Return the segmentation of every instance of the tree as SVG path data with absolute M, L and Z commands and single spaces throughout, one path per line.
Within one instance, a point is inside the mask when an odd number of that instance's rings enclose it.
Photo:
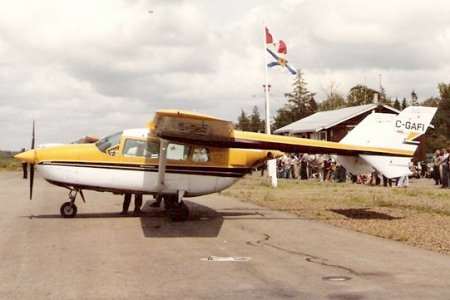
M 238 118 L 238 123 L 236 124 L 236 128 L 239 130 L 246 131 L 250 131 L 251 126 L 250 125 L 250 120 L 246 113 L 241 108 L 241 114 Z
M 438 107 L 440 102 L 439 100 L 440 100 L 439 98 L 431 97 L 427 99 L 420 104 L 423 106 L 434 107 Z
M 257 132 L 264 132 L 265 122 L 262 120 L 261 119 L 258 109 L 259 108 L 255 105 L 253 108 L 251 116 L 249 118 L 250 131 Z
M 403 98 L 402 102 L 401 103 L 401 110 L 404 110 L 407 106 L 408 108 L 408 105 L 406 99 L 407 98 Z
M 274 118 L 274 123 L 273 125 L 274 129 L 277 129 L 310 115 L 317 111 L 317 104 L 314 98 L 315 93 L 310 93 L 306 87 L 306 83 L 303 78 L 303 73 L 299 70 L 298 70 L 293 83 L 294 90 L 290 93 L 286 93 L 285 96 L 288 102 L 281 108 L 277 110 L 277 114 Z
M 401 110 L 401 105 L 399 100 L 398 99 L 397 97 L 393 103 L 393 107 L 398 110 Z
M 444 147 L 448 147 L 450 144 L 450 84 L 440 83 L 438 86 L 440 97 L 438 98 L 430 98 L 424 101 L 423 105 L 435 106 L 439 107 L 432 122 L 434 126 L 434 130 L 429 130 L 425 136 L 427 149 L 425 150 L 429 153 L 432 152 L 436 149 Z
M 371 89 L 364 85 L 359 84 L 351 88 L 349 93 L 347 96 L 347 106 L 354 106 L 368 104 L 373 103 L 373 98 L 375 93 L 379 93 L 378 92 L 372 89 Z
M 320 111 L 324 111 L 333 110 L 341 108 L 346 107 L 347 104 L 344 98 L 338 90 L 337 85 L 333 82 L 331 82 L 327 88 L 322 88 L 323 91 L 326 95 L 326 99 L 318 105 L 318 110 Z
M 411 93 L 411 106 L 417 106 L 419 105 L 418 101 L 418 97 L 414 90 Z
M 450 84 L 440 83 L 438 87 L 440 95 L 440 102 L 438 108 L 437 118 L 440 126 L 442 126 L 442 130 L 441 134 L 443 134 L 448 141 L 450 138 Z M 447 142 L 447 145 L 441 145 L 444 146 L 449 146 Z
M 392 102 L 391 98 L 387 96 L 385 91 L 384 87 L 381 86 L 381 90 L 378 97 L 378 100 L 380 104 L 389 105 L 393 105 Z

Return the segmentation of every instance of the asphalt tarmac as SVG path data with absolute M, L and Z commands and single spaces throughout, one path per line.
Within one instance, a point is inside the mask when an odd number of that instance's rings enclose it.
M 85 191 L 86 203 L 77 198 L 78 214 L 75 219 L 63 219 L 59 213 L 59 206 L 67 200 L 68 190 L 50 185 L 40 178 L 36 178 L 33 201 L 28 200 L 28 181 L 23 180 L 17 172 L 0 173 L 0 262 L 0 299 L 284 299 L 450 299 L 450 257 L 387 240 L 330 226 L 282 212 L 266 209 L 216 194 L 185 200 L 191 211 L 190 219 L 183 223 L 171 223 L 166 220 L 162 209 L 150 208 L 151 197 L 144 197 L 143 215 L 121 216 L 122 196 Z

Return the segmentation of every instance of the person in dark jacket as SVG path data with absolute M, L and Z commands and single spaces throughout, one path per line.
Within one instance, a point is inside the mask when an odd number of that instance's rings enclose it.
M 123 208 L 122 213 L 124 215 L 128 213 L 129 206 L 131 201 L 131 193 L 125 193 L 124 196 Z M 142 194 L 135 194 L 135 204 L 134 213 L 141 213 L 142 199 Z
M 27 162 L 23 161 L 22 162 L 23 178 L 23 179 L 27 179 Z M 25 148 L 22 148 L 20 152 L 21 153 L 25 152 Z

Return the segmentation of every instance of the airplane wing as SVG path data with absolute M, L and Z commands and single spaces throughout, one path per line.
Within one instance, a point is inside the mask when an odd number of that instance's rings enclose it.
M 206 115 L 188 112 L 173 110 L 159 110 L 155 115 L 153 132 L 161 138 L 174 141 L 217 147 L 274 150 L 278 150 L 286 152 L 315 153 L 313 154 L 336 154 L 352 156 L 363 155 L 370 155 L 411 157 L 415 152 L 408 149 L 399 149 L 359 145 L 346 144 L 284 136 L 270 135 L 261 133 L 247 132 L 234 130 L 232 122 Z

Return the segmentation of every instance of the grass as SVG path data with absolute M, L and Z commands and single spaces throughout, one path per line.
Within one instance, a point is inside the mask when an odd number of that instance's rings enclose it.
M 428 179 L 412 180 L 409 188 L 374 187 L 350 183 L 319 182 L 314 180 L 305 181 L 278 179 L 278 189 L 271 188 L 268 179 L 254 175 L 246 177 L 222 193 L 228 196 L 274 209 L 288 211 L 301 216 L 338 226 L 382 237 L 399 241 L 416 246 L 450 255 L 450 189 L 440 189 L 434 186 L 432 180 Z
M 5 151 L 0 151 L 0 171 L 4 171 L 19 170 L 21 167 L 21 163 L 13 158 L 13 156 L 18 153 L 17 152 Z

